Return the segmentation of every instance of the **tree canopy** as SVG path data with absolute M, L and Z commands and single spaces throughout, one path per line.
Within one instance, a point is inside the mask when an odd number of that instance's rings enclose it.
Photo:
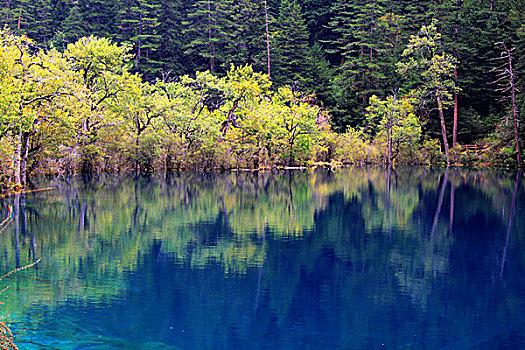
M 26 186 L 26 174 L 35 171 L 65 172 L 133 169 L 140 172 L 158 169 L 257 168 L 263 166 L 305 166 L 316 161 L 386 162 L 396 151 L 385 156 L 380 145 L 383 102 L 392 106 L 410 100 L 410 119 L 422 129 L 411 143 L 413 159 L 393 158 L 409 162 L 519 166 L 522 158 L 523 128 L 523 25 L 520 17 L 525 2 L 482 2 L 467 0 L 453 2 L 405 1 L 292 0 L 252 2 L 242 0 L 172 1 L 146 0 L 26 1 L 0 1 L 1 43 L 0 79 L 4 88 L 0 93 L 1 123 L 1 171 L 4 183 Z M 504 43 L 510 60 L 502 61 L 501 45 L 496 43 Z M 512 79 L 505 73 L 512 63 Z M 501 86 L 504 72 L 506 87 Z

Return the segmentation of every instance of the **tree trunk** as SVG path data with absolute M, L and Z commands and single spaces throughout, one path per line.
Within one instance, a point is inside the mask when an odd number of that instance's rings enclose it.
M 457 128 L 458 108 L 458 94 L 456 91 L 454 94 L 454 106 L 453 125 L 452 146 L 453 150 L 456 146 L 457 140 Z M 456 81 L 457 79 L 457 68 L 455 68 L 454 70 L 454 74 Z
M 518 167 L 521 167 L 521 152 L 519 140 L 518 120 L 517 111 L 516 96 L 516 92 L 514 74 L 512 63 L 511 50 L 508 50 L 508 61 L 510 77 L 511 94 L 512 102 L 512 109 L 514 128 L 515 143 L 517 158 Z
M 139 28 L 137 48 L 137 59 L 136 57 L 137 66 L 139 65 L 141 57 L 141 48 L 142 44 L 141 40 L 142 36 L 142 17 L 143 15 L 141 10 L 139 17 Z
M 496 82 L 508 77 L 508 85 L 504 84 L 500 84 L 500 91 L 510 92 L 510 96 L 507 96 L 508 99 L 510 97 L 512 105 L 511 108 L 514 130 L 515 147 L 518 167 L 522 166 L 521 157 L 521 150 L 519 140 L 518 109 L 516 99 L 516 82 L 512 59 L 512 52 L 516 48 L 508 48 L 503 41 L 496 44 L 501 46 L 504 53 L 502 54 L 501 58 L 506 60 L 505 64 L 498 68 L 499 78 Z
M 141 133 L 140 122 L 138 119 L 139 118 L 137 115 L 136 128 L 135 151 L 135 171 L 137 175 L 139 175 L 141 171 L 141 166 L 139 158 L 140 154 L 140 137 Z
M 18 22 L 17 27 L 18 30 L 22 29 L 21 28 L 22 11 L 22 9 L 21 7 L 19 14 Z
M 392 107 L 390 111 L 390 117 L 388 122 L 387 139 L 387 159 L 388 165 L 392 165 L 392 145 L 393 129 L 394 109 L 397 99 L 397 94 L 394 94 L 392 103 Z
M 169 149 L 168 149 L 165 161 L 165 170 L 166 174 L 171 174 L 173 171 L 173 163 L 171 154 Z
M 456 148 L 457 138 L 457 128 L 458 106 L 458 94 L 456 90 L 454 93 L 454 106 L 453 127 L 452 144 L 452 148 Z M 457 48 L 458 44 L 458 34 L 459 18 L 458 14 L 459 8 L 459 2 L 460 1 L 456 0 L 455 9 L 456 13 L 455 14 L 455 27 L 454 50 L 454 56 L 457 62 L 458 58 L 458 52 Z M 457 83 L 458 74 L 457 73 L 457 67 L 454 67 L 454 73 L 455 83 Z
M 16 145 L 14 161 L 14 184 L 16 185 L 20 185 L 21 183 L 21 162 L 22 140 L 22 132 L 18 132 L 17 136 L 16 137 Z
M 270 48 L 269 29 L 268 16 L 267 1 L 265 0 L 264 4 L 265 14 L 265 20 L 266 34 L 267 54 L 267 73 L 269 78 L 271 78 L 271 74 L 270 55 Z
M 391 165 L 392 163 L 392 147 L 391 132 L 392 126 L 389 121 L 388 125 L 387 136 L 386 158 L 385 156 L 387 165 Z
M 22 135 L 21 141 L 21 146 L 20 173 L 20 184 L 24 187 L 26 187 L 27 181 L 27 167 L 29 148 L 29 141 L 32 134 L 32 133 L 28 132 L 24 132 Z
M 444 117 L 442 104 L 441 97 L 437 94 L 436 94 L 441 124 L 442 134 L 445 152 L 447 164 L 447 166 L 450 165 L 449 150 L 449 146 L 447 138 L 446 130 L 446 126 Z
M 388 232 L 390 238 L 392 234 L 392 227 L 390 211 L 391 203 L 391 185 L 392 169 L 392 165 L 390 164 L 389 163 L 387 171 L 385 173 L 385 204 L 384 202 L 385 210 L 388 222 Z

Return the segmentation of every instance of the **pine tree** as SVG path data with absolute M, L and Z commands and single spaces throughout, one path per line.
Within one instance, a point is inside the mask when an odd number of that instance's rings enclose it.
M 83 20 L 85 21 L 85 25 L 89 35 L 94 35 L 100 37 L 110 37 L 118 32 L 118 17 L 119 13 L 117 0 L 90 0 L 88 1 L 79 1 L 79 9 L 82 13 Z
M 135 60 L 134 61 L 136 69 L 143 74 L 146 80 L 154 78 L 155 74 L 160 72 L 162 63 L 156 59 L 155 52 L 160 46 L 161 36 L 158 31 L 159 21 L 157 16 L 160 6 L 155 0 L 125 0 L 122 4 L 120 11 L 120 18 L 121 40 L 125 42 L 132 43 L 134 47 Z
M 332 61 L 338 66 L 343 63 L 343 57 L 342 52 L 343 50 L 351 40 L 351 33 L 353 12 L 352 11 L 349 0 L 338 0 L 333 5 L 330 11 L 331 15 L 331 20 L 327 23 L 331 33 L 328 38 L 323 42 L 326 52 L 333 55 Z
M 34 6 L 32 1 L 28 0 L 19 0 L 17 1 L 12 1 L 9 7 L 11 8 L 11 12 L 9 16 L 11 20 L 8 24 L 14 30 L 19 33 L 28 34 L 35 34 L 31 32 L 31 26 L 35 19 L 34 16 Z
M 0 4 L 2 24 L 2 28 L 6 27 L 12 29 L 17 29 L 17 22 L 19 13 L 18 2 L 17 0 L 1 0 Z
M 272 57 L 274 70 L 272 74 L 274 81 L 279 85 L 289 84 L 303 87 L 311 85 L 306 73 L 309 68 L 309 57 L 308 34 L 305 22 L 302 15 L 302 11 L 297 0 L 281 0 L 279 16 L 276 24 L 277 28 L 277 32 L 275 35 L 275 53 Z
M 416 34 L 421 27 L 425 25 L 429 24 L 435 15 L 435 13 L 432 9 L 432 5 L 434 2 L 430 0 L 405 0 L 401 2 L 401 14 L 406 15 L 408 20 L 403 22 L 403 26 L 402 33 L 407 40 L 411 35 Z
M 157 28 L 157 32 L 162 34 L 162 39 L 158 48 L 154 54 L 161 63 L 162 73 L 164 78 L 171 76 L 179 76 L 185 74 L 190 74 L 196 69 L 187 58 L 184 52 L 184 46 L 188 44 L 187 36 L 184 33 L 184 27 L 183 22 L 191 8 L 191 3 L 184 0 L 162 0 L 157 12 L 159 25 Z
M 370 97 L 375 94 L 383 97 L 388 89 L 385 71 L 392 65 L 393 58 L 391 46 L 388 42 L 393 40 L 388 37 L 392 29 L 386 25 L 389 18 L 385 12 L 385 1 L 381 0 L 371 1 L 359 1 L 353 2 L 346 0 L 339 0 L 332 9 L 333 18 L 329 25 L 336 36 L 326 44 L 330 45 L 327 52 L 341 56 L 341 61 L 336 81 L 336 90 L 340 94 L 336 97 L 339 113 L 336 118 L 344 118 L 338 122 L 343 130 L 348 124 L 353 125 L 361 123 L 364 119 L 364 112 Z
M 505 94 L 503 100 L 510 100 L 510 114 L 505 117 L 506 120 L 511 119 L 514 129 L 514 140 L 518 167 L 522 167 L 521 156 L 521 150 L 519 136 L 519 120 L 520 122 L 517 103 L 517 89 L 516 87 L 518 79 L 517 73 L 515 67 L 515 62 L 514 58 L 515 48 L 509 48 L 503 41 L 495 44 L 502 50 L 500 57 L 497 58 L 499 64 L 495 70 L 498 78 L 496 82 L 498 85 L 498 90 Z
M 234 25 L 232 21 L 233 9 L 233 0 L 201 0 L 196 2 L 188 16 L 188 20 L 184 24 L 187 28 L 184 32 L 191 37 L 189 44 L 187 44 L 185 54 L 192 55 L 196 58 L 196 67 L 200 69 L 208 69 L 211 71 L 219 71 L 222 63 L 226 61 L 225 53 L 228 46 L 232 41 L 234 30 Z
M 51 25 L 55 32 L 58 31 L 62 24 L 62 23 L 67 17 L 69 13 L 69 2 L 65 0 L 50 0 L 51 18 Z
M 235 29 L 232 36 L 232 40 L 227 46 L 226 65 L 233 63 L 238 66 L 244 64 L 248 64 L 252 65 L 254 70 L 259 71 L 267 71 L 267 53 L 266 42 L 265 19 L 264 2 L 259 2 L 248 0 L 238 0 L 234 10 L 232 20 Z
M 492 129 L 497 120 L 494 116 L 502 115 L 505 111 L 504 107 L 498 101 L 499 95 L 490 83 L 496 79 L 494 73 L 490 73 L 492 66 L 491 58 L 500 55 L 493 43 L 505 40 L 503 26 L 505 15 L 502 8 L 494 8 L 489 1 L 466 0 L 462 6 L 464 10 L 460 18 L 460 23 L 458 39 L 460 43 L 460 50 L 458 50 L 458 85 L 462 88 L 459 104 L 459 112 L 469 118 L 459 116 L 458 120 L 460 132 L 458 137 L 467 142 L 471 142 L 481 137 Z M 470 115 L 474 115 L 476 119 L 472 121 Z M 461 129 L 469 131 L 461 133 Z
M 516 87 L 518 95 L 518 99 L 522 103 L 518 107 L 522 116 L 525 115 L 525 36 L 525 1 L 521 0 L 512 0 L 505 3 L 505 11 L 508 15 L 506 25 L 505 27 L 507 32 L 505 40 L 516 49 L 514 55 L 517 71 L 520 73 L 516 82 Z
M 329 39 L 330 31 L 328 24 L 331 17 L 331 9 L 333 1 L 327 0 L 303 0 L 302 5 L 305 21 L 307 25 L 310 40 L 310 44 L 312 45 L 321 41 Z
M 7 27 L 9 27 L 10 22 L 12 14 L 11 9 L 11 1 L 9 0 L 0 0 L 0 23 L 2 27 L 2 28 Z
M 85 22 L 84 16 L 80 9 L 78 1 L 73 3 L 69 10 L 69 13 L 62 24 L 62 31 L 63 41 L 67 42 L 72 43 L 76 42 L 80 38 L 88 35 L 88 29 L 85 25 L 86 21 Z
M 330 64 L 326 58 L 321 45 L 316 43 L 310 48 L 308 56 L 309 61 L 307 74 L 310 84 L 308 87 L 309 91 L 313 91 L 322 105 L 329 106 L 334 104 L 333 97 L 331 90 L 332 84 L 332 78 L 334 71 L 330 66 Z
M 7 0 L 9 1 L 0 2 L 1 10 L 2 23 L 20 34 L 25 34 L 40 44 L 47 43 L 54 35 L 57 28 L 53 19 L 53 8 L 56 0 Z

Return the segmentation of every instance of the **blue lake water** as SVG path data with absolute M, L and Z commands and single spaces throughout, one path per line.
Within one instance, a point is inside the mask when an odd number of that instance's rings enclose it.
M 36 185 L 55 189 L 6 198 L 0 202 L 0 246 L 0 274 L 42 259 L 34 268 L 23 270 L 0 281 L 1 288 L 10 287 L 0 295 L 1 305 L 20 349 L 459 349 L 525 349 L 525 179 L 519 173 L 454 169 L 400 168 L 393 170 L 376 167 L 330 170 L 211 174 L 182 173 L 166 177 L 139 178 L 112 176 L 42 180 Z

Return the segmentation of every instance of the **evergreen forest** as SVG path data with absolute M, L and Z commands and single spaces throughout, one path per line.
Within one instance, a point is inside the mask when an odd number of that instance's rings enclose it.
M 22 188 L 30 184 L 30 175 L 86 173 L 129 170 L 144 174 L 157 170 L 259 169 L 280 166 L 309 166 L 320 163 L 341 164 L 428 164 L 521 167 L 525 134 L 521 119 L 524 112 L 525 0 L 443 0 L 437 1 L 349 0 L 0 0 L 0 181 L 3 187 Z

